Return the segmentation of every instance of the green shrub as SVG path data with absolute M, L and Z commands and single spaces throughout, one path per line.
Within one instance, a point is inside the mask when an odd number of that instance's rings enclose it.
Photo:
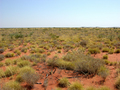
M 5 75 L 4 71 L 1 69 L 0 70 L 0 78 L 4 77 Z
M 48 57 L 51 53 L 49 52 L 47 53 Z
M 22 74 L 28 72 L 35 73 L 35 70 L 29 66 L 26 66 L 21 68 L 19 73 Z
M 21 61 L 16 64 L 20 67 L 29 66 L 32 64 L 28 61 Z
M 103 59 L 108 59 L 108 55 L 103 55 Z
M 120 53 L 120 49 L 116 49 L 115 52 L 116 53 Z
M 14 57 L 14 53 L 8 53 L 4 55 L 6 56 L 5 57 L 9 58 L 10 57 Z
M 110 63 L 111 62 L 105 59 L 104 61 L 106 65 L 109 65 Z
M 83 90 L 83 86 L 78 82 L 75 82 L 71 85 L 70 86 L 68 89 L 69 90 Z
M 11 45 L 7 48 L 11 50 L 10 51 L 14 50 L 14 45 Z
M 92 49 L 88 49 L 88 52 L 92 54 L 96 54 L 101 52 L 100 51 L 98 48 L 94 48 Z
M 3 86 L 3 90 L 23 90 L 21 86 L 18 82 L 12 81 L 10 81 L 4 84 L 6 85 Z
M 47 59 L 47 64 L 50 66 L 54 67 L 58 66 L 58 58 L 53 57 L 51 60 L 51 57 L 48 61 Z
M 114 52 L 114 49 L 110 49 L 108 53 L 111 54 L 115 53 Z
M 103 47 L 102 52 L 109 52 L 109 48 L 104 48 Z
M 94 87 L 89 87 L 85 90 L 98 90 Z
M 62 46 L 59 46 L 58 44 L 57 49 L 62 49 Z
M 16 54 L 19 55 L 22 53 L 19 51 L 17 51 Z
M 61 50 L 58 50 L 58 53 L 61 53 Z
M 7 66 L 5 73 L 6 77 L 9 77 L 19 72 L 18 71 L 19 68 L 14 66 L 9 66 L 8 68 Z
M 67 78 L 61 78 L 59 81 L 59 86 L 62 87 L 67 87 L 69 84 L 69 82 Z
M 0 61 L 4 60 L 5 56 L 1 54 L 0 55 Z
M 119 90 L 120 90 L 120 77 L 118 77 L 115 83 L 115 87 Z
M 26 53 L 27 52 L 27 48 L 22 48 L 21 51 L 22 52 Z
M 16 80 L 15 81 L 19 82 L 23 82 L 24 81 L 22 77 L 23 76 L 19 74 L 16 76 Z
M 99 68 L 104 65 L 104 62 L 103 61 L 99 59 L 95 59 L 89 56 L 87 57 L 82 58 L 81 56 L 82 60 L 77 60 L 79 61 L 75 62 L 75 71 L 78 71 L 80 73 L 86 74 L 84 73 L 92 74 L 96 74 Z
M 106 79 L 106 78 L 109 74 L 109 70 L 104 66 L 101 66 L 98 71 L 98 75 L 105 79 Z
M 4 66 L 3 62 L 0 62 L 0 67 Z
M 30 60 L 30 56 L 24 55 L 20 58 L 23 60 Z
M 41 48 L 37 51 L 40 53 L 42 53 L 46 51 L 42 48 Z
M 21 68 L 19 73 L 21 77 L 23 80 L 23 81 L 27 82 L 30 86 L 34 86 L 32 85 L 34 84 L 38 81 L 39 77 L 39 75 L 34 72 L 36 71 L 32 68 L 28 66 L 24 66 L 26 67 Z
M 5 61 L 5 65 L 9 66 L 11 63 L 12 65 L 12 63 L 11 59 L 6 59 Z

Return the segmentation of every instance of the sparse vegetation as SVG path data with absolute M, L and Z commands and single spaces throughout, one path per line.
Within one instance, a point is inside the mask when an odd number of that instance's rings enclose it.
M 73 85 L 72 83 L 68 89 L 69 90 L 83 90 L 83 86 L 78 82 L 74 82 Z
M 69 82 L 67 78 L 61 78 L 59 81 L 59 86 L 61 87 L 65 87 L 69 86 Z
M 101 76 L 103 79 L 100 83 L 100 85 L 103 80 L 106 84 L 111 79 L 113 80 L 114 78 L 106 79 L 112 73 L 114 68 L 117 69 L 116 74 L 117 72 L 116 77 L 119 76 L 120 70 L 119 71 L 120 64 L 119 64 L 120 44 L 120 28 L 86 28 L 84 27 L 80 28 L 1 28 L 0 31 L 0 85 L 2 82 L 4 86 L 5 83 L 1 81 L 8 80 L 7 82 L 12 79 L 15 83 L 17 82 L 22 83 L 26 82 L 27 85 L 24 87 L 31 88 L 35 85 L 33 84 L 41 84 L 43 85 L 39 85 L 43 87 L 47 90 L 50 84 L 52 87 L 52 84 L 57 85 L 53 83 L 54 82 L 59 82 L 59 86 L 67 88 L 69 90 L 83 90 L 84 85 L 83 87 L 80 83 L 76 82 L 75 83 L 77 84 L 70 84 L 69 81 L 71 77 L 75 80 L 80 80 L 79 75 L 85 77 L 84 79 L 88 78 L 92 79 L 97 75 Z M 109 90 L 109 88 L 105 87 L 95 88 L 97 87 L 90 87 L 86 89 L 89 90 Z M 119 90 L 119 79 L 117 78 L 115 85 L 114 89 L 115 87 Z M 13 90 L 11 89 L 18 90 L 15 88 L 8 88 L 2 87 L 6 90 Z M 63 78 L 63 74 L 65 73 L 66 78 Z M 61 88 L 57 88 L 55 89 L 57 90 L 61 90 Z M 109 73 L 109 69 L 111 69 L 110 74 Z M 40 82 L 37 80 L 41 78 Z M 55 76 L 58 75 L 58 78 Z M 54 81 L 52 82 L 52 83 L 49 81 Z M 112 87 L 114 86 L 109 86 Z

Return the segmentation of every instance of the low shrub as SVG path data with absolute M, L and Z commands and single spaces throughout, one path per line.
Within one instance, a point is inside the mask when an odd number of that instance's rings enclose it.
M 21 61 L 16 64 L 20 67 L 29 66 L 32 64 L 28 61 Z
M 24 80 L 23 81 L 27 82 L 30 86 L 34 86 L 32 85 L 35 84 L 38 80 L 39 79 L 39 75 L 34 72 L 36 71 L 32 68 L 28 66 L 24 66 L 26 67 L 21 68 L 19 73 L 20 77 Z
M 49 51 L 47 54 L 48 56 L 52 54 L 50 53 Z
M 29 60 L 30 58 L 30 56 L 24 55 L 20 58 L 23 60 Z
M 4 66 L 3 62 L 0 62 L 0 67 Z
M 0 70 L 0 78 L 4 77 L 5 75 L 4 71 L 1 69 Z
M 10 66 L 8 68 L 7 66 L 5 73 L 6 77 L 9 77 L 17 73 L 18 73 L 18 69 L 20 69 L 18 67 Z
M 103 55 L 103 59 L 108 59 L 108 55 Z
M 37 51 L 40 53 L 42 53 L 46 51 L 42 48 L 41 48 Z
M 109 75 L 109 71 L 105 66 L 101 66 L 98 71 L 98 75 L 102 77 L 103 79 L 107 79 L 105 78 Z
M 83 90 L 83 86 L 78 82 L 74 82 L 73 85 L 72 83 L 68 89 L 69 90 Z
M 8 53 L 4 55 L 6 56 L 5 57 L 9 58 L 10 57 L 14 57 L 14 53 Z
M 109 52 L 109 48 L 104 48 L 103 47 L 102 52 Z
M 100 51 L 98 48 L 94 48 L 92 49 L 88 49 L 88 52 L 92 54 L 96 54 L 101 52 Z
M 104 61 L 106 65 L 109 65 L 110 63 L 111 62 L 105 59 Z
M 85 90 L 98 90 L 94 87 L 89 87 Z
M 5 65 L 9 66 L 11 63 L 12 65 L 12 63 L 11 59 L 6 59 L 5 61 Z
M 120 77 L 118 77 L 115 83 L 115 87 L 119 90 L 120 90 Z
M 15 81 L 19 82 L 23 82 L 24 81 L 21 75 L 19 73 L 16 77 L 16 80 Z
M 59 81 L 59 86 L 61 87 L 65 87 L 69 86 L 69 82 L 67 78 L 61 78 Z
M 111 54 L 115 53 L 114 52 L 114 49 L 110 49 L 108 53 Z
M 14 81 L 10 81 L 4 84 L 6 85 L 3 86 L 3 90 L 23 90 L 23 89 L 19 83 Z
M 0 48 L 0 53 L 3 53 L 4 51 L 4 49 L 2 48 Z
M 120 53 L 120 49 L 116 49 L 115 52 L 116 53 Z
M 22 52 L 26 53 L 27 52 L 27 48 L 22 48 L 21 51 Z
M 4 60 L 5 56 L 1 54 L 0 55 L 0 61 Z

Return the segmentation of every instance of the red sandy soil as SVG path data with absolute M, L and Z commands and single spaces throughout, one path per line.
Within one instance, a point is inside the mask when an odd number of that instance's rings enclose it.
M 85 88 L 89 87 L 90 86 L 97 87 L 106 86 L 110 88 L 112 90 L 117 90 L 114 88 L 114 84 L 116 79 L 116 70 L 115 66 L 105 66 L 110 70 L 109 74 L 106 79 L 104 83 L 103 80 L 103 78 L 99 77 L 101 76 L 96 75 L 92 77 L 79 74 L 74 72 L 70 70 L 64 70 L 57 68 L 53 68 L 49 66 L 46 65 L 46 63 L 38 63 L 40 64 L 36 64 L 38 65 L 33 67 L 40 76 L 39 80 L 38 81 L 39 83 L 43 83 L 41 84 L 34 84 L 34 86 L 32 90 L 45 90 L 43 86 L 43 84 L 47 74 L 51 73 L 49 72 L 54 72 L 55 70 L 55 73 L 51 75 L 50 75 L 46 78 L 48 78 L 48 85 L 46 90 L 52 90 L 56 88 L 57 86 L 58 88 L 58 83 L 60 78 L 65 77 L 71 77 L 73 78 L 69 78 L 69 80 L 71 84 L 75 81 L 79 81 L 83 86 Z M 112 62 L 116 61 L 119 62 L 120 62 L 120 54 L 108 54 L 108 60 Z M 57 53 L 57 51 L 54 51 L 50 53 L 52 54 L 48 56 L 47 59 L 52 58 L 56 53 L 60 58 L 66 54 L 62 48 L 62 53 Z M 29 51 L 26 53 L 21 53 L 21 55 L 20 56 L 16 56 L 9 59 L 14 59 L 19 58 L 24 55 L 28 55 L 30 54 Z M 99 53 L 101 54 L 97 54 L 96 53 L 95 58 L 101 58 L 107 53 Z M 12 51 L 7 50 L 3 53 L 4 55 L 9 52 L 14 52 Z M 11 79 L 9 78 L 3 78 L 5 79 L 1 79 L 4 80 L 5 82 Z M 25 87 L 27 85 L 24 83 L 21 85 Z M 62 90 L 67 90 L 67 88 L 62 88 Z M 5 67 L 0 67 L 3 68 L 5 71 Z M 76 76 L 80 76 L 76 78 L 75 78 Z M 3 62 L 6 60 L 2 61 Z M 92 56 L 94 56 L 93 54 Z

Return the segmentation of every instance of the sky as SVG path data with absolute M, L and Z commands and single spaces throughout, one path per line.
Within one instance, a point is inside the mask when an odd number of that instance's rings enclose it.
M 0 28 L 10 28 L 21 27 L 19 28 L 28 27 L 120 27 L 120 0 L 0 0 Z

